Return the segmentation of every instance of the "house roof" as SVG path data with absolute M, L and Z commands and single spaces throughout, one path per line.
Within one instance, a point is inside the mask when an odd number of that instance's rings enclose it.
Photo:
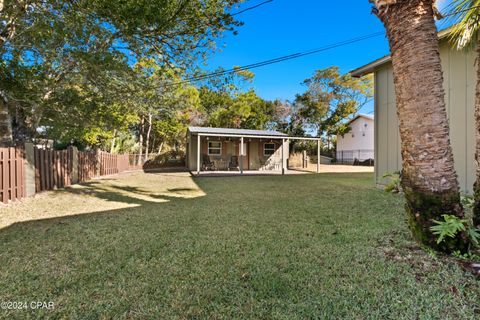
M 287 137 L 288 135 L 277 131 L 269 130 L 257 130 L 241 129 L 223 128 L 201 127 L 196 127 L 192 126 L 188 128 L 190 133 L 211 134 L 217 134 L 236 135 L 259 136 L 283 137 Z
M 359 114 L 357 115 L 347 123 L 348 125 L 360 118 L 364 118 L 372 120 L 374 120 L 374 115 L 366 114 Z
M 354 77 L 359 78 L 371 73 L 372 73 L 379 67 L 391 62 L 391 55 L 386 55 L 367 64 L 356 69 L 351 71 L 350 74 Z M 450 33 L 452 29 L 452 27 L 450 27 L 438 32 L 438 36 L 439 40 L 443 40 L 447 38 L 447 37 Z

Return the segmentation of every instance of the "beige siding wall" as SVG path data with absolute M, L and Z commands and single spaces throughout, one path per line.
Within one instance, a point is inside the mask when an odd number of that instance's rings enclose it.
M 264 139 L 245 138 L 245 146 L 247 149 L 248 155 L 244 160 L 244 170 L 272 170 L 276 168 L 279 169 L 281 168 L 282 155 L 281 150 L 281 140 L 275 140 L 276 150 L 274 154 L 270 156 L 264 156 L 263 154 L 264 142 L 270 142 Z M 187 153 L 187 164 L 190 171 L 197 171 L 197 135 L 189 135 L 187 141 L 188 146 Z M 222 137 L 222 154 L 219 156 L 210 156 L 210 159 L 222 159 L 226 161 L 230 161 L 232 155 L 239 155 L 239 142 L 227 141 Z M 286 169 L 286 165 L 289 153 L 289 142 L 285 140 L 284 149 L 284 166 Z M 205 137 L 201 137 L 201 154 L 207 154 L 207 146 L 208 142 Z
M 461 189 L 467 192 L 472 190 L 475 174 L 474 151 L 474 106 L 475 72 L 474 64 L 475 56 L 474 52 L 457 51 L 449 48 L 446 44 L 442 44 L 441 51 L 442 66 L 444 71 L 444 80 L 447 108 L 450 124 L 452 148 L 454 153 L 455 163 Z M 375 71 L 375 149 L 376 183 L 382 183 L 382 177 L 385 172 L 393 172 L 401 169 L 400 139 L 396 112 L 392 65 L 388 64 Z

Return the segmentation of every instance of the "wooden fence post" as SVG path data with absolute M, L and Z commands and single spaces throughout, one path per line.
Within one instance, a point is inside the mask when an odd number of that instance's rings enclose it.
M 35 158 L 34 145 L 31 143 L 25 143 L 25 164 L 24 162 L 25 170 L 25 187 L 26 197 L 34 196 L 36 192 L 36 177 Z
M 101 151 L 96 151 L 96 162 L 95 177 L 97 177 L 101 175 L 101 167 L 102 163 L 101 158 L 102 156 Z
M 76 147 L 72 146 L 70 148 L 69 146 L 70 153 L 70 157 L 69 162 L 71 167 L 70 176 L 71 184 L 75 184 L 78 183 L 79 179 L 78 166 L 78 150 Z

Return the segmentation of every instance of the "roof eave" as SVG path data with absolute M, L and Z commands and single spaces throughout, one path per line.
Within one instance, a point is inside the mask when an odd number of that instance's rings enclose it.
M 356 78 L 360 78 L 373 72 L 376 68 L 385 64 L 391 61 L 391 55 L 387 55 L 370 63 L 354 70 L 350 72 L 352 76 Z
M 359 78 L 374 72 L 377 68 L 387 63 L 391 62 L 391 55 L 387 55 L 363 66 L 351 71 L 350 73 L 352 77 Z M 438 32 L 438 36 L 439 40 L 443 40 L 447 38 L 451 31 L 453 27 L 450 27 Z

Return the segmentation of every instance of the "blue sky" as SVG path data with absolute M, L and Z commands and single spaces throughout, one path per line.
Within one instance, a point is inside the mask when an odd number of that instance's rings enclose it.
M 236 37 L 230 34 L 222 40 L 227 46 L 208 59 L 206 69 L 210 70 L 220 66 L 228 69 L 236 65 L 240 66 L 319 47 L 384 30 L 383 26 L 376 16 L 371 13 L 371 6 L 367 0 L 331 1 L 307 0 L 276 0 L 236 16 L 246 24 L 238 29 L 239 33 Z M 305 88 L 300 84 L 303 80 L 311 76 L 315 70 L 332 66 L 339 66 L 342 72 L 347 72 L 389 53 L 388 43 L 384 35 L 375 38 L 312 55 L 251 70 L 256 74 L 253 86 L 259 95 L 265 99 L 293 99 L 296 93 L 302 93 Z M 237 11 L 263 2 L 263 0 L 250 0 L 243 4 Z M 367 113 L 371 111 L 370 106 L 361 111 Z

